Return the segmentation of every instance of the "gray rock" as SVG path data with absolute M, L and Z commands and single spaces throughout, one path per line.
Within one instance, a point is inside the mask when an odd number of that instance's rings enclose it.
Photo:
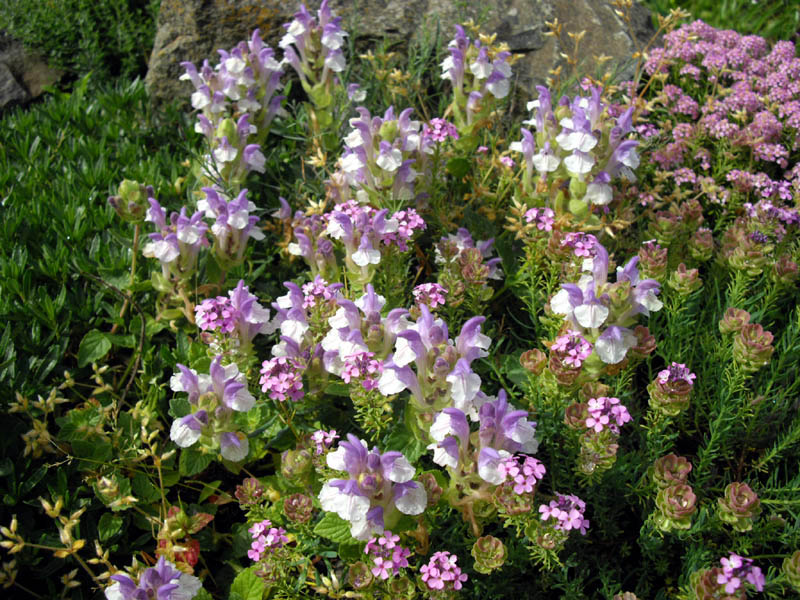
M 60 70 L 49 67 L 42 57 L 25 49 L 22 43 L 0 30 L 0 113 L 6 109 L 19 104 L 25 104 L 43 93 L 46 86 L 52 85 L 59 81 L 62 75 Z
M 459 2 L 455 0 L 330 0 L 331 9 L 343 18 L 343 26 L 358 40 L 376 40 L 386 36 L 405 42 L 438 25 L 446 41 L 452 38 L 455 24 L 471 19 L 481 23 L 482 32 L 497 33 L 498 40 L 507 42 L 513 51 L 525 55 L 516 65 L 517 83 L 528 96 L 532 95 L 535 85 L 543 83 L 552 69 L 565 64 L 561 54 L 572 50 L 566 31 L 587 30 L 580 47 L 582 70 L 594 74 L 593 56 L 609 55 L 619 65 L 630 64 L 632 54 L 653 35 L 649 10 L 638 4 L 634 5 L 632 24 L 633 37 L 607 0 L 496 0 L 492 2 Z M 179 63 L 186 60 L 199 63 L 206 57 L 215 64 L 217 48 L 230 48 L 256 28 L 260 29 L 265 40 L 275 48 L 283 32 L 281 24 L 290 21 L 298 3 L 284 0 L 162 0 L 154 46 L 150 60 L 146 83 L 155 104 L 190 96 L 191 85 L 177 80 L 182 73 Z M 556 19 L 563 24 L 567 48 L 562 48 L 557 39 L 543 35 L 548 31 L 545 22 Z M 307 5 L 312 12 L 319 8 L 320 0 L 308 0 Z

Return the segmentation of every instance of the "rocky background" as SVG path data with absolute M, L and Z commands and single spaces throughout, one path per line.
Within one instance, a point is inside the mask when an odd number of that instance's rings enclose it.
M 498 40 L 508 43 L 512 51 L 524 56 L 515 66 L 516 81 L 526 96 L 532 96 L 535 85 L 544 83 L 550 70 L 566 63 L 562 53 L 572 53 L 572 41 L 565 33 L 586 30 L 578 55 L 584 72 L 593 72 L 592 63 L 597 56 L 609 56 L 618 69 L 631 69 L 633 53 L 649 41 L 654 32 L 649 10 L 638 4 L 634 4 L 630 26 L 621 19 L 607 0 L 494 0 L 490 2 L 460 2 L 456 0 L 329 0 L 332 10 L 343 18 L 343 24 L 360 46 L 367 46 L 385 37 L 406 44 L 424 32 L 439 30 L 445 41 L 452 38 L 455 24 L 472 19 L 487 33 L 497 32 Z M 155 105 L 190 96 L 191 84 L 179 80 L 182 61 L 202 62 L 205 57 L 215 62 L 217 48 L 229 49 L 259 27 L 265 41 L 275 47 L 283 34 L 282 24 L 290 21 L 299 3 L 285 0 L 162 0 L 157 22 L 157 30 L 146 77 L 147 86 Z M 25 50 L 19 42 L 0 31 L 0 110 L 26 103 L 41 94 L 46 86 L 59 82 L 62 72 L 47 66 L 40 57 Z M 549 30 L 545 23 L 556 20 L 563 25 L 567 47 L 562 47 L 558 39 L 543 35 Z M 306 0 L 309 10 L 317 10 L 321 0 Z

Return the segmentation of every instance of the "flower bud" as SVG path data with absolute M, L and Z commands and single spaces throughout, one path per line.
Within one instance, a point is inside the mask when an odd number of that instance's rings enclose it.
M 672 213 L 665 211 L 661 211 L 656 213 L 648 228 L 648 234 L 657 240 L 658 243 L 663 245 L 668 246 L 676 240 L 682 229 L 681 217 Z
M 665 277 L 668 258 L 667 249 L 654 242 L 649 242 L 642 245 L 638 252 L 640 272 L 640 278 L 651 278 L 663 283 Z
M 703 285 L 697 269 L 687 269 L 685 263 L 680 263 L 677 269 L 671 274 L 667 283 L 670 287 L 677 291 L 680 296 L 687 296 L 697 290 Z
M 673 362 L 670 367 L 659 372 L 656 378 L 648 385 L 649 401 L 651 408 L 668 416 L 676 416 L 688 407 L 695 377 L 684 364 Z
M 652 353 L 656 348 L 656 342 L 655 338 L 650 332 L 648 327 L 640 325 L 636 325 L 633 332 L 637 339 L 637 344 L 630 349 L 630 356 L 637 358 L 644 358 Z
M 773 336 L 769 331 L 765 331 L 760 324 L 751 323 L 743 326 L 735 338 L 733 344 L 733 360 L 744 370 L 748 372 L 754 372 L 769 363 L 774 347 L 772 346 Z
M 117 195 L 108 197 L 108 202 L 117 213 L 119 217 L 126 221 L 134 223 L 139 223 L 143 222 L 149 205 L 148 198 L 153 197 L 155 193 L 152 186 L 146 186 L 135 181 L 124 179 L 119 185 Z
M 419 476 L 418 481 L 423 487 L 425 489 L 427 496 L 427 505 L 429 508 L 435 506 L 442 496 L 443 490 L 439 485 L 435 477 L 432 473 L 428 472 Z
M 726 310 L 726 311 L 723 317 L 719 322 L 719 329 L 722 334 L 737 333 L 746 325 L 750 322 L 751 314 L 744 310 L 731 307 Z
M 543 372 L 547 358 L 543 351 L 537 349 L 533 349 L 522 353 L 520 357 L 520 365 L 524 368 L 535 375 L 539 375 Z
M 372 583 L 373 577 L 368 566 L 363 561 L 358 561 L 350 566 L 348 573 L 348 580 L 353 587 L 357 590 L 365 589 Z
M 597 381 L 586 382 L 581 388 L 580 394 L 583 399 L 588 402 L 589 399 L 603 397 L 612 396 L 610 387 L 609 386 Z
M 723 498 L 718 498 L 718 515 L 722 521 L 732 525 L 735 530 L 743 532 L 751 530 L 753 521 L 761 512 L 760 501 L 758 497 L 746 483 L 733 482 L 726 487 Z
M 701 203 L 696 199 L 691 199 L 681 204 L 679 210 L 681 218 L 685 224 L 687 226 L 691 229 L 697 229 L 704 221 Z
M 714 250 L 714 243 L 712 233 L 708 228 L 699 228 L 691 237 L 688 244 L 690 256 L 699 262 L 704 262 L 710 259 Z
M 571 385 L 580 374 L 581 370 L 580 366 L 576 367 L 568 364 L 556 353 L 551 351 L 548 364 L 548 368 L 558 382 L 563 385 L 567 386 Z
M 313 512 L 313 501 L 310 497 L 300 493 L 296 493 L 284 499 L 284 513 L 289 520 L 298 523 L 303 523 L 307 522 L 311 519 Z
M 281 473 L 283 477 L 296 484 L 304 484 L 307 480 L 313 467 L 313 461 L 311 453 L 305 449 L 288 450 L 283 453 L 281 459 Z
M 685 484 L 692 469 L 692 465 L 686 458 L 678 456 L 674 454 L 670 454 L 656 460 L 651 469 L 650 474 L 653 481 L 659 488 L 665 488 L 678 483 Z
M 787 579 L 789 583 L 796 591 L 800 592 L 800 550 L 796 550 L 791 556 L 785 558 L 782 565 L 782 572 Z
M 565 413 L 564 423 L 571 428 L 581 430 L 585 430 L 586 426 L 585 423 L 588 416 L 588 405 L 585 403 L 573 403 L 566 408 Z
M 635 594 L 631 592 L 622 592 L 613 596 L 613 600 L 639 600 Z
M 528 513 L 532 510 L 532 506 L 533 494 L 515 494 L 512 481 L 496 486 L 494 493 L 494 503 L 499 510 L 510 516 L 518 515 Z
M 598 434 L 593 430 L 586 431 L 580 438 L 581 450 L 578 458 L 577 467 L 580 472 L 588 475 L 605 472 L 614 465 L 619 445 L 616 443 L 618 435 L 607 429 Z
M 794 284 L 798 277 L 798 264 L 791 260 L 791 256 L 787 254 L 781 254 L 773 265 L 771 276 L 773 280 L 777 285 L 784 286 L 790 286 Z
M 229 117 L 222 120 L 219 125 L 216 132 L 216 137 L 221 138 L 226 137 L 231 146 L 237 146 L 239 138 L 236 123 L 232 118 Z
M 746 597 L 744 588 L 739 588 L 733 595 L 725 594 L 719 594 L 723 589 L 717 581 L 718 577 L 724 574 L 720 567 L 715 567 L 710 569 L 702 569 L 691 574 L 690 579 L 690 588 L 693 594 L 695 600 L 716 600 L 720 599 L 729 600 L 744 600 Z
M 473 545 L 471 553 L 475 561 L 474 569 L 483 574 L 488 574 L 494 570 L 499 569 L 504 563 L 506 558 L 507 552 L 501 540 L 492 536 L 484 536 L 477 539 Z
M 696 511 L 696 497 L 691 487 L 685 484 L 676 484 L 660 490 L 657 495 L 656 504 L 659 511 L 655 519 L 656 525 L 663 531 L 669 531 L 673 529 L 689 529 L 691 525 L 691 517 Z
M 237 486 L 234 494 L 241 506 L 243 506 L 258 504 L 264 493 L 264 487 L 258 479 L 250 477 L 244 480 L 241 485 Z
M 394 576 L 389 584 L 389 589 L 391 593 L 391 597 L 399 599 L 404 598 L 410 599 L 416 597 L 417 593 L 415 584 L 407 577 Z

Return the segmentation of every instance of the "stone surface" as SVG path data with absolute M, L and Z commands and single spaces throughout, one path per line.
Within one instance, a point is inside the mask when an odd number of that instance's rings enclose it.
M 25 49 L 21 43 L 6 33 L 0 31 L 0 112 L 13 106 L 26 103 L 42 94 L 46 86 L 57 83 L 62 76 L 62 72 L 48 66 L 40 56 Z
M 495 0 L 491 2 L 459 2 L 455 0 L 330 0 L 329 4 L 335 13 L 343 17 L 343 26 L 359 40 L 378 40 L 385 35 L 401 40 L 407 40 L 438 27 L 446 41 L 452 38 L 455 24 L 471 18 L 482 24 L 481 31 L 498 34 L 498 40 L 507 42 L 513 51 L 525 55 L 514 67 L 518 85 L 531 96 L 536 85 L 544 82 L 549 70 L 564 62 L 561 53 L 573 49 L 561 47 L 555 38 L 545 36 L 547 22 L 556 19 L 564 25 L 564 39 L 571 43 L 565 32 L 587 31 L 579 47 L 584 71 L 595 72 L 592 56 L 609 55 L 619 64 L 630 63 L 632 54 L 653 35 L 649 11 L 641 5 L 634 5 L 632 24 L 634 42 L 626 26 L 606 0 Z M 178 63 L 185 60 L 199 63 L 205 58 L 216 64 L 218 48 L 229 49 L 256 28 L 260 29 L 265 40 L 275 48 L 283 32 L 281 24 L 290 21 L 298 3 L 284 0 L 162 0 L 157 31 L 146 81 L 155 104 L 178 98 L 188 98 L 192 86 L 177 79 L 183 72 Z M 314 12 L 319 6 L 320 0 L 309 0 L 306 5 Z

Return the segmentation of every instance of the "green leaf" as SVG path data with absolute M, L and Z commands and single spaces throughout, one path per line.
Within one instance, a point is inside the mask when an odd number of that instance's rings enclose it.
M 111 513 L 104 513 L 99 520 L 98 525 L 98 532 L 100 541 L 107 541 L 116 535 L 121 531 L 123 523 L 123 517 Z
M 338 555 L 343 561 L 350 562 L 355 562 L 361 559 L 364 553 L 362 545 L 353 543 L 351 539 L 351 543 L 343 542 L 339 544 Z
M 153 484 L 145 473 L 141 472 L 137 472 L 132 479 L 132 487 L 135 496 L 141 500 L 148 503 L 156 502 L 161 496 L 159 489 Z
M 229 600 L 261 600 L 264 592 L 264 583 L 255 573 L 256 566 L 252 566 L 239 573 L 234 580 L 231 586 L 230 591 Z
M 105 334 L 94 328 L 86 334 L 80 343 L 78 353 L 78 366 L 83 367 L 93 362 L 96 362 L 102 358 L 108 353 L 112 346 L 111 342 Z
M 327 512 L 314 529 L 314 533 L 320 536 L 335 542 L 342 543 L 352 542 L 353 539 L 350 533 L 350 524 L 334 513 Z
M 451 175 L 457 179 L 460 179 L 466 175 L 470 170 L 471 166 L 471 162 L 464 158 L 452 158 L 447 162 L 446 169 Z
M 217 480 L 210 483 L 204 484 L 203 490 L 202 490 L 198 499 L 198 503 L 202 503 L 209 497 L 219 491 L 219 487 L 223 481 Z
M 402 422 L 398 422 L 398 426 L 391 432 L 385 443 L 386 450 L 393 450 L 402 452 L 409 462 L 413 464 L 426 452 L 426 445 L 417 439 L 413 435 Z
M 180 418 L 188 415 L 191 411 L 191 405 L 187 397 L 175 397 L 170 400 L 169 415 L 174 418 Z
M 212 462 L 214 457 L 210 454 L 206 453 L 202 453 L 191 448 L 182 450 L 179 462 L 179 467 L 180 473 L 184 476 L 193 476 L 203 471 Z

